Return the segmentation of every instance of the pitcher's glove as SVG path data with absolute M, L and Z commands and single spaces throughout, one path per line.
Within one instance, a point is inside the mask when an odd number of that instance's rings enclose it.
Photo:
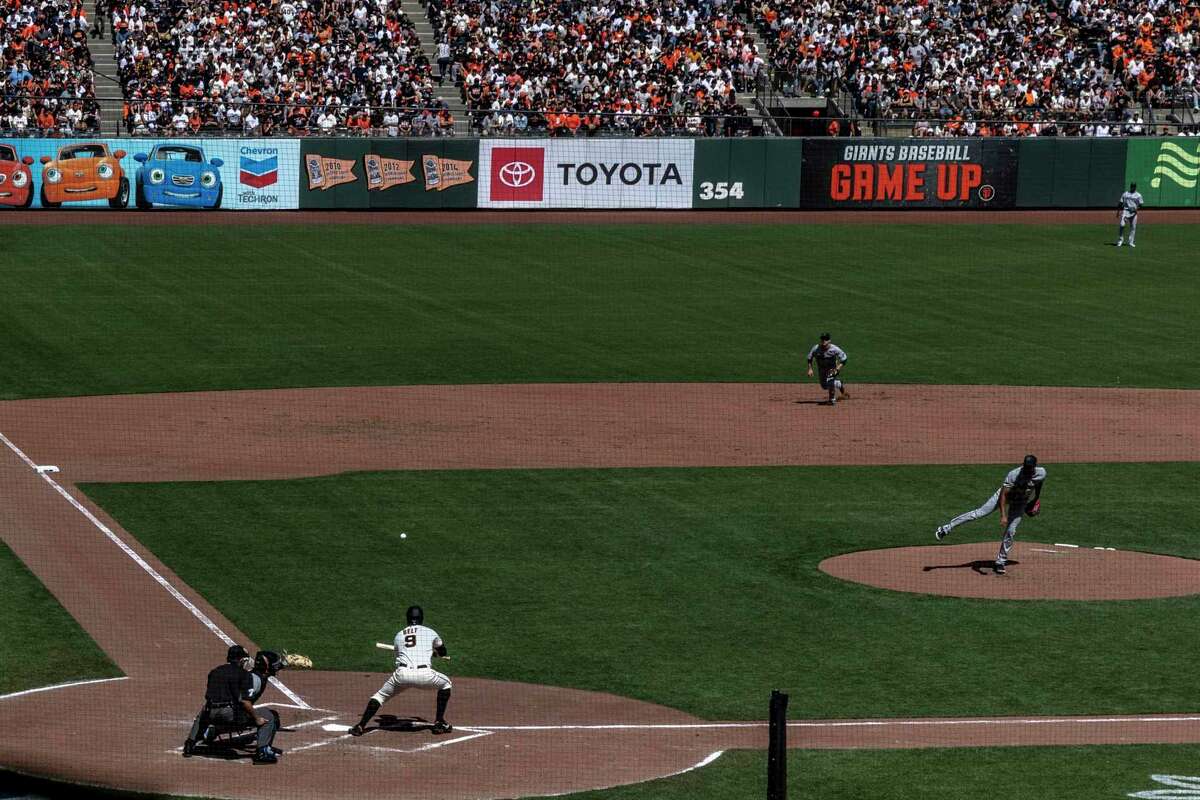
M 1040 513 L 1040 499 L 1027 506 L 1026 511 L 1026 515 L 1031 517 L 1036 516 Z
M 285 652 L 283 654 L 283 660 L 286 666 L 290 668 L 299 668 L 310 669 L 314 666 L 312 661 L 309 657 L 299 654 Z

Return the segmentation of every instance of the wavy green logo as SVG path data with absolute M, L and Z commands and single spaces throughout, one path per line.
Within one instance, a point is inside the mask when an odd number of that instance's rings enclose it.
M 1183 188 L 1196 188 L 1200 174 L 1200 142 L 1196 146 L 1196 152 L 1190 153 L 1174 142 L 1163 142 L 1159 150 L 1151 184 L 1155 188 L 1159 188 L 1164 177 Z

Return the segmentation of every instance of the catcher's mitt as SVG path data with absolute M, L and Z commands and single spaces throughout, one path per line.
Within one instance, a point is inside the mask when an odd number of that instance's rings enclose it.
M 1026 516 L 1037 516 L 1040 512 L 1040 499 L 1028 505 L 1026 509 Z
M 285 651 L 283 655 L 283 660 L 285 665 L 290 668 L 300 668 L 309 669 L 314 666 L 312 660 L 308 657 L 300 654 L 288 653 Z

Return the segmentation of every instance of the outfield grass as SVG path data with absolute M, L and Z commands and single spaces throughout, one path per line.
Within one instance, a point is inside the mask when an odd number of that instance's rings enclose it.
M 793 718 L 939 715 L 1131 713 L 1177 711 L 1195 706 L 1193 641 L 1200 632 L 1200 597 L 1118 602 L 1002 602 L 901 594 L 839 581 L 817 571 L 821 559 L 846 551 L 933 543 L 934 525 L 986 497 L 1005 467 L 971 467 L 561 470 L 371 473 L 304 480 L 85 486 L 87 494 L 258 643 L 305 652 L 324 668 L 379 671 L 388 661 L 370 643 L 393 636 L 407 605 L 418 602 L 457 655 L 451 673 L 603 690 L 662 703 L 714 719 L 761 718 L 770 688 L 791 690 Z M 1043 517 L 1021 527 L 1023 539 L 1076 542 L 1200 557 L 1200 509 L 1193 500 L 1199 464 L 1053 465 Z M 955 541 L 994 540 L 994 524 L 956 531 Z M 236 550 L 258 554 L 231 564 L 219 555 Z M 1137 487 L 1137 518 L 1130 518 L 1131 493 L 1113 487 Z M 263 576 L 270 576 L 270 602 L 261 601 Z
M 0 540 L 0 695 L 32 688 L 76 680 L 118 676 L 122 674 L 6 545 Z
M 1135 792 L 1173 790 L 1177 793 L 1157 797 L 1193 797 L 1182 789 L 1152 780 L 1151 775 L 1199 776 L 1196 745 L 970 748 L 885 751 L 788 751 L 788 787 L 790 800 L 960 800 L 971 797 L 986 797 L 990 800 L 1120 800 Z M 716 800 L 766 797 L 766 752 L 731 752 L 704 769 L 667 779 L 602 791 L 570 795 L 570 800 Z M 1200 776 L 1189 783 L 1200 793 Z
M 0 399 L 146 391 L 436 383 L 600 381 L 792 381 L 802 376 L 801 359 L 820 331 L 830 330 L 851 355 L 851 381 L 1200 387 L 1200 361 L 1194 357 L 1194 324 L 1200 293 L 1193 269 L 1200 236 L 1195 226 L 1147 226 L 1138 250 L 1112 248 L 1109 226 L 757 225 L 599 226 L 163 226 L 88 226 L 69 236 L 8 225 L 0 260 L 0 337 L 6 344 L 6 369 Z M 1134 343 L 1151 347 L 1152 357 L 1130 360 L 1126 348 Z

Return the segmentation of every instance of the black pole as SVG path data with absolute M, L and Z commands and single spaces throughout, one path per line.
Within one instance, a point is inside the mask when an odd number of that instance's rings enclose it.
M 787 717 L 788 695 L 773 689 L 770 700 L 767 800 L 787 800 L 787 763 L 786 759 L 787 743 Z

